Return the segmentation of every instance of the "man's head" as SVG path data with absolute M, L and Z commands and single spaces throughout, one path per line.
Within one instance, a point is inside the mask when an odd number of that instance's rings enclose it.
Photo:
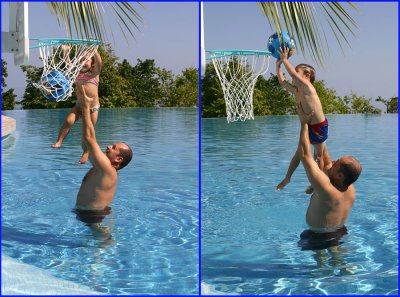
M 295 69 L 297 73 L 298 73 L 303 76 L 304 76 L 309 79 L 311 83 L 314 83 L 315 79 L 315 73 L 316 73 L 315 69 L 311 66 L 307 64 L 298 64 Z
M 337 160 L 332 162 L 332 167 L 328 171 L 328 175 L 333 185 L 342 189 L 346 189 L 357 180 L 362 170 L 362 167 L 358 160 L 351 156 L 342 156 Z
M 111 162 L 112 166 L 117 170 L 119 170 L 123 168 L 127 165 L 128 165 L 132 158 L 133 154 L 133 152 L 129 145 L 123 142 L 119 142 L 111 145 L 107 146 L 105 153 Z

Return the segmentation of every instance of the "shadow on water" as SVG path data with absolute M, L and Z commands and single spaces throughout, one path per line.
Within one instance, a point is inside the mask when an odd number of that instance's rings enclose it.
M 60 236 L 49 234 L 44 234 L 21 231 L 20 229 L 4 226 L 2 228 L 2 245 L 12 247 L 11 242 L 16 242 L 22 244 L 28 244 L 40 246 L 48 246 L 66 248 L 74 248 L 103 247 L 115 245 L 115 241 L 113 238 L 109 228 L 98 224 L 93 224 L 87 228 L 89 228 L 92 234 L 92 238 L 96 241 L 91 240 L 87 237 L 85 237 L 78 242 L 79 238 L 75 237 Z
M 304 253 L 304 258 L 311 257 L 315 262 L 311 261 L 309 264 L 287 263 L 252 263 L 244 262 L 240 263 L 228 260 L 202 259 L 202 272 L 203 276 L 212 279 L 224 277 L 237 277 L 249 279 L 268 279 L 291 278 L 314 278 L 334 276 L 355 275 L 361 267 L 359 265 L 346 261 L 347 249 L 340 246 L 330 247 L 331 248 L 303 252 L 299 251 L 299 253 Z
M 49 234 L 41 234 L 29 232 L 20 231 L 19 229 L 5 226 L 2 226 L 2 235 L 3 245 L 7 245 L 6 242 L 12 241 L 22 243 L 24 244 L 43 245 L 58 247 L 80 248 L 81 247 L 88 247 L 90 246 L 81 242 L 77 244 L 76 239 L 72 240 L 67 237 L 62 237 Z
M 230 261 L 218 260 L 202 260 L 203 276 L 211 279 L 228 276 L 233 277 L 256 278 L 280 278 L 303 277 L 305 276 L 305 271 L 309 271 L 316 267 L 312 265 L 290 264 L 285 264 L 281 263 L 277 264 L 265 263 L 235 263 Z

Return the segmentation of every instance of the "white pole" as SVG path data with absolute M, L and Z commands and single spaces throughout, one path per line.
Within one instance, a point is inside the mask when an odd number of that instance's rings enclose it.
M 205 47 L 204 36 L 204 19 L 203 6 L 203 2 L 200 3 L 201 7 L 201 75 L 203 76 L 205 75 L 206 63 Z

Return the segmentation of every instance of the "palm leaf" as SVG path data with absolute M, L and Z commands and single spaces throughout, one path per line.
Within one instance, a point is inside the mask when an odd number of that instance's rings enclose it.
M 73 32 L 81 39 L 96 39 L 105 42 L 107 30 L 104 21 L 109 14 L 113 15 L 125 39 L 128 40 L 127 32 L 131 37 L 135 38 L 132 28 L 139 30 L 138 23 L 142 23 L 142 19 L 137 11 L 133 6 L 133 2 L 48 2 L 47 4 L 50 11 L 56 15 L 59 25 L 63 25 L 65 28 L 68 36 L 72 38 Z M 142 8 L 144 6 L 139 2 L 135 3 Z M 108 9 L 104 9 L 106 5 Z M 111 13 L 107 13 L 109 9 Z
M 348 35 L 355 35 L 353 29 L 357 28 L 357 24 L 349 13 L 345 9 L 341 3 L 335 2 L 257 2 L 258 6 L 267 19 L 272 29 L 277 32 L 288 31 L 295 37 L 297 45 L 304 57 L 306 52 L 310 53 L 315 62 L 322 66 L 326 57 L 329 52 L 329 45 L 322 21 L 325 21 L 328 27 L 343 51 L 342 43 L 346 43 L 350 47 Z M 358 11 L 354 4 L 347 2 L 350 7 Z M 284 24 L 285 28 L 281 25 Z

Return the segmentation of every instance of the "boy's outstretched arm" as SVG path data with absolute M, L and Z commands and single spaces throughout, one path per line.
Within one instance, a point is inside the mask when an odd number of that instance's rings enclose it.
M 94 71 L 94 75 L 99 75 L 101 71 L 102 64 L 102 60 L 100 55 L 98 51 L 97 49 L 94 55 L 95 64 Z
M 283 73 L 281 68 L 282 60 L 277 60 L 276 63 L 276 69 L 278 80 L 281 86 L 285 88 L 288 91 L 292 93 L 295 93 L 297 89 L 296 88 L 296 87 L 287 81 Z
M 292 66 L 288 60 L 288 57 L 290 49 L 288 47 L 284 46 L 279 49 L 280 56 L 281 58 L 280 59 L 284 65 L 287 71 L 291 77 L 295 77 L 298 80 L 305 84 L 307 84 L 307 82 L 297 73 L 295 68 Z

